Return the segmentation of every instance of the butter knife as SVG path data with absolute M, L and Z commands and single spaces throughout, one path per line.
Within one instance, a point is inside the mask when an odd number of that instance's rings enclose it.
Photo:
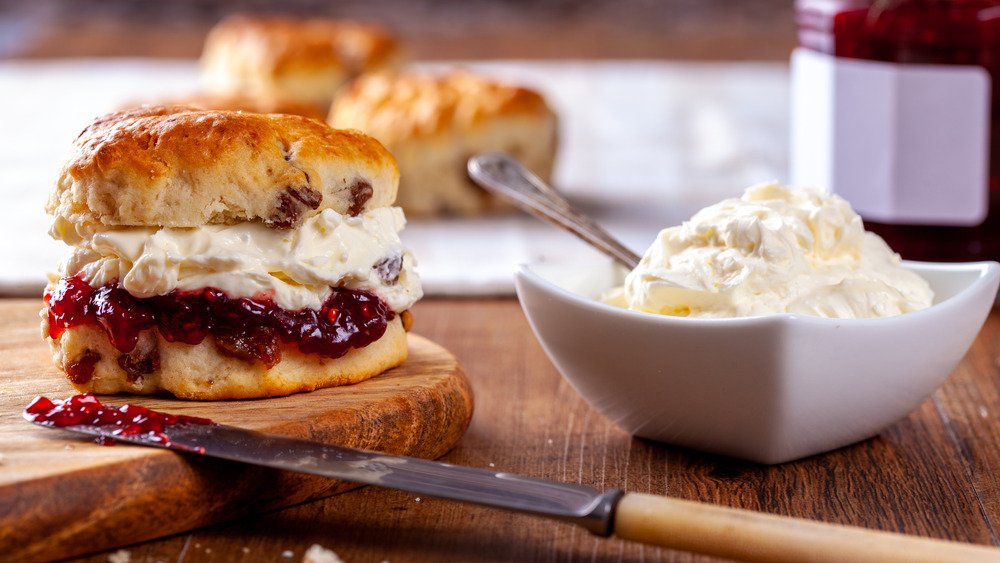
M 744 561 L 777 562 L 942 562 L 1000 562 L 1000 548 L 904 535 L 715 506 L 709 504 L 616 490 L 601 491 L 585 486 L 302 440 L 219 424 L 206 419 L 169 414 L 134 405 L 119 407 L 105 406 L 91 395 L 80 395 L 60 402 L 38 397 L 25 409 L 24 418 L 36 424 L 96 436 L 100 442 L 119 441 L 291 471 L 306 473 L 445 499 L 516 511 L 580 525 L 598 536 L 612 536 L 667 548 Z

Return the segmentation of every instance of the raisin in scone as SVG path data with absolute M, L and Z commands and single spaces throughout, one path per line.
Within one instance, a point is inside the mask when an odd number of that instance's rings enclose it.
M 439 73 L 421 71 L 387 72 L 365 75 L 347 86 L 335 99 L 328 120 L 334 127 L 357 128 L 380 140 L 396 158 L 402 174 L 397 202 L 409 216 L 474 215 L 508 207 L 501 200 L 478 187 L 468 178 L 466 165 L 469 157 L 479 152 L 505 152 L 511 154 L 542 178 L 548 180 L 552 170 L 557 146 L 557 118 L 541 94 L 528 88 L 508 84 L 461 70 Z
M 55 218 L 50 234 L 73 247 L 46 289 L 42 326 L 57 363 L 78 390 L 100 394 L 168 392 L 182 398 L 206 400 L 274 396 L 363 381 L 403 362 L 407 356 L 408 310 L 422 294 L 412 257 L 397 236 L 405 223 L 402 209 L 392 206 L 400 176 L 392 156 L 375 139 L 355 131 L 334 130 L 321 121 L 296 116 L 198 110 L 176 106 L 149 106 L 100 117 L 79 135 L 45 206 Z
M 207 35 L 201 58 L 201 78 L 205 89 L 214 94 L 240 94 L 262 99 L 287 98 L 312 105 L 326 112 L 337 89 L 363 72 L 398 67 L 405 58 L 398 43 L 390 31 L 378 25 L 345 20 L 319 19 L 300 19 L 288 17 L 237 15 L 221 20 Z

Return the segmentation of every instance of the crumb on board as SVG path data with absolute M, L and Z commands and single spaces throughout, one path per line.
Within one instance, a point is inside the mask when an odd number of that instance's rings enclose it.
M 131 555 L 129 551 L 123 550 L 119 550 L 108 555 L 108 563 L 130 563 L 131 559 Z
M 313 544 L 305 553 L 302 562 L 305 563 L 344 563 L 343 561 L 336 553 L 317 544 Z

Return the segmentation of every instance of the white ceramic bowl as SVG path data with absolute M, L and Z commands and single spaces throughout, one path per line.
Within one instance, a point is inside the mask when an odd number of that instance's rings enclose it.
M 726 319 L 679 318 L 628 311 L 595 301 L 598 294 L 622 282 L 625 270 L 608 262 L 584 265 L 523 265 L 515 275 L 516 291 L 533 330 L 558 370 L 591 406 L 621 428 L 637 436 L 679 446 L 766 464 L 780 463 L 835 449 L 873 436 L 920 405 L 945 380 L 970 348 L 997 296 L 1000 266 L 994 262 L 955 264 L 905 263 L 929 282 L 935 293 L 935 304 L 924 310 L 883 319 L 828 319 L 788 314 Z

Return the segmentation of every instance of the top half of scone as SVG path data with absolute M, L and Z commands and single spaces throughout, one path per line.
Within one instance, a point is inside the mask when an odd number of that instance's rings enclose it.
M 213 286 L 231 295 L 249 297 L 264 295 L 285 309 L 317 308 L 333 287 L 371 290 L 397 312 L 407 310 L 421 294 L 412 259 L 397 237 L 405 222 L 401 209 L 392 206 L 400 177 L 394 159 L 379 142 L 357 131 L 336 130 L 319 121 L 298 116 L 198 110 L 179 106 L 147 106 L 106 115 L 96 120 L 79 135 L 50 195 L 45 209 L 56 217 L 51 234 L 74 248 L 60 268 L 59 276 L 81 276 L 92 287 L 114 282 L 138 298 Z

